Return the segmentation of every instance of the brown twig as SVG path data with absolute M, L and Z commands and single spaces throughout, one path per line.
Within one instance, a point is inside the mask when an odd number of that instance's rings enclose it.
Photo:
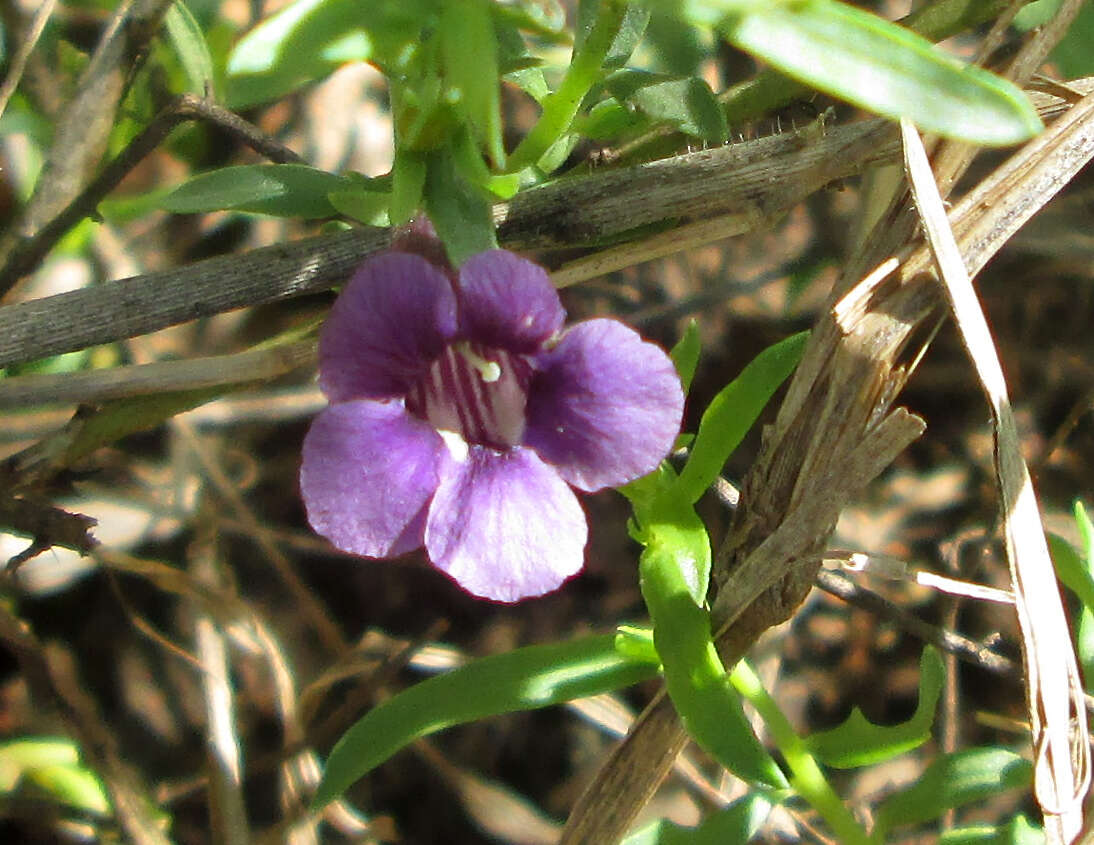
M 95 216 L 98 204 L 149 154 L 154 150 L 182 123 L 199 120 L 220 128 L 242 143 L 276 163 L 305 163 L 301 157 L 231 111 L 191 94 L 183 94 L 160 112 L 63 210 L 33 233 L 14 244 L 0 272 L 0 300 L 24 276 L 33 271 L 54 246 L 71 228 L 84 219 Z
M 172 0 L 122 0 L 77 84 L 75 95 L 63 112 L 33 194 L 18 221 L 0 241 L 0 256 L 7 257 L 21 239 L 32 236 L 58 214 L 81 191 L 103 156 L 128 79 L 145 54 Z M 14 285 L 14 281 L 0 284 L 0 298 Z

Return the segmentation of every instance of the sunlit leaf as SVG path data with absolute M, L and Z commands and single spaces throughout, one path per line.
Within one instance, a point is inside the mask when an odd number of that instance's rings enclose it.
M 907 722 L 891 726 L 880 726 L 869 722 L 858 707 L 854 708 L 848 719 L 836 728 L 809 736 L 806 740 L 807 747 L 822 762 L 837 768 L 851 768 L 875 764 L 917 747 L 929 739 L 937 705 L 946 678 L 942 659 L 934 648 L 925 647 L 920 663 L 919 699 L 915 713 Z
M 911 785 L 886 798 L 878 808 L 875 817 L 877 830 L 884 833 L 896 826 L 918 824 L 938 818 L 950 809 L 998 795 L 1002 791 L 1021 787 L 1030 788 L 1032 781 L 1032 766 L 1026 759 L 1006 749 L 996 747 L 971 749 L 941 756 L 932 762 L 920 778 Z
M 487 0 L 443 0 L 440 24 L 441 46 L 449 99 L 471 129 L 481 148 L 485 150 L 497 167 L 504 167 L 505 153 L 502 141 L 497 41 L 490 6 Z
M 601 635 L 555 644 L 531 646 L 477 660 L 439 676 L 420 682 L 372 709 L 343 735 L 331 752 L 313 804 L 319 808 L 345 791 L 349 786 L 412 741 L 448 727 L 504 713 L 540 708 L 629 686 L 656 674 L 657 666 L 622 655 L 614 648 L 615 635 Z
M 165 15 L 164 24 L 169 40 L 178 57 L 188 79 L 190 92 L 200 96 L 208 94 L 215 96 L 213 62 L 202 29 L 183 0 L 175 0 Z
M 176 189 L 162 201 L 163 209 L 176 213 L 196 213 L 227 209 L 289 217 L 316 218 L 332 216 L 336 213 L 328 198 L 330 192 L 350 190 L 354 186 L 349 180 L 322 170 L 298 164 L 264 164 L 226 167 L 196 176 Z
M 909 30 L 855 7 L 832 0 L 805 0 L 801 2 L 752 2 L 748 0 L 691 0 L 682 5 L 690 20 L 712 24 L 734 45 L 758 57 L 786 75 L 829 94 L 893 119 L 907 117 L 923 130 L 986 145 L 1004 145 L 1022 142 L 1039 132 L 1043 125 L 1028 99 L 1017 86 L 993 74 L 964 63 Z M 669 2 L 669 7 L 679 10 L 680 4 Z
M 697 827 L 684 827 L 662 818 L 624 839 L 622 845 L 741 845 L 750 841 L 760 830 L 767 818 L 773 805 L 768 799 L 758 793 L 750 793 L 721 810 L 712 813 Z
M 768 348 L 750 362 L 737 378 L 715 396 L 704 413 L 688 461 L 680 475 L 678 494 L 689 502 L 697 501 L 720 473 L 727 459 L 753 424 L 775 391 L 796 366 L 804 350 L 807 333 L 798 333 Z
M 342 64 L 352 61 L 373 61 L 390 69 L 411 57 L 422 27 L 433 25 L 432 4 L 423 0 L 401 0 L 397 3 L 366 3 L 361 0 L 296 0 L 257 26 L 241 39 L 229 56 L 226 100 L 229 107 L 239 108 L 276 99 L 307 83 L 324 77 Z
M 697 367 L 701 349 L 701 340 L 697 323 L 694 319 L 689 322 L 683 335 L 670 352 L 670 356 L 677 370 L 685 395 L 688 393 Z
M 1020 814 L 1005 825 L 984 825 L 966 826 L 942 831 L 939 840 L 939 845 L 1042 845 L 1045 841 L 1045 832 L 1042 828 L 1029 822 L 1025 816 Z

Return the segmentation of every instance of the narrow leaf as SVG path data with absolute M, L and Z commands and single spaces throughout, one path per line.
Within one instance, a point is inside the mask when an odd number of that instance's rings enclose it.
M 787 783 L 780 769 L 757 739 L 741 706 L 740 698 L 732 686 L 712 639 L 709 612 L 695 600 L 694 567 L 688 547 L 676 548 L 659 533 L 660 526 L 653 526 L 649 544 L 640 558 L 640 587 L 653 623 L 655 644 L 662 661 L 666 687 L 684 726 L 691 737 L 723 766 L 746 781 L 784 787 Z
M 773 805 L 769 799 L 753 791 L 723 809 L 711 814 L 696 828 L 676 824 L 665 819 L 660 819 L 626 838 L 621 845 L 731 845 L 749 842 L 764 824 Z
M 451 726 L 509 712 L 539 708 L 628 686 L 656 675 L 657 666 L 622 655 L 614 648 L 615 636 L 608 634 L 553 644 L 532 646 L 477 660 L 450 672 L 418 683 L 372 709 L 343 735 L 330 754 L 313 805 L 316 809 L 333 800 L 357 780 L 414 740 Z
M 504 167 L 505 153 L 502 137 L 497 39 L 490 4 L 484 0 L 444 0 L 441 15 L 441 45 L 449 96 L 466 123 L 470 126 L 477 141 L 497 167 Z
M 984 145 L 1008 145 L 1028 140 L 1044 127 L 1028 99 L 1017 86 L 993 74 L 961 62 L 914 33 L 863 10 L 832 0 L 807 0 L 801 3 L 766 3 L 724 19 L 718 28 L 732 44 L 761 58 L 792 78 L 894 120 L 904 116 L 924 130 Z
M 916 782 L 886 799 L 878 809 L 876 816 L 876 828 L 880 835 L 896 826 L 918 824 L 938 818 L 949 809 L 994 796 L 1004 790 L 1022 787 L 1030 789 L 1032 781 L 1032 766 L 1027 760 L 1008 750 L 996 747 L 972 749 L 942 756 L 934 761 Z
M 484 192 L 469 183 L 460 173 L 450 149 L 444 149 L 429 156 L 425 186 L 425 207 L 438 234 L 444 243 L 450 259 L 457 266 L 470 256 L 497 246 L 490 203 Z
M 925 647 L 920 663 L 919 699 L 915 713 L 907 722 L 892 726 L 879 726 L 868 721 L 857 706 L 846 721 L 834 729 L 814 734 L 806 739 L 806 746 L 820 761 L 836 768 L 854 768 L 878 763 L 917 747 L 929 739 L 937 705 L 944 683 L 945 674 L 942 660 L 934 648 Z
M 175 213 L 196 213 L 227 209 L 289 217 L 318 218 L 333 216 L 336 212 L 328 198 L 330 192 L 352 190 L 353 182 L 325 171 L 298 164 L 264 164 L 224 167 L 192 178 L 163 199 L 162 208 Z
M 741 374 L 714 398 L 703 415 L 689 459 L 681 473 L 677 490 L 679 496 L 692 503 L 698 500 L 719 474 L 729 456 L 741 441 L 775 391 L 796 366 L 804 350 L 807 333 L 799 333 L 769 347 L 748 364 Z
M 189 82 L 189 91 L 199 96 L 211 95 L 215 97 L 213 62 L 202 29 L 183 0 L 176 0 L 165 14 L 164 23 L 170 43 L 178 56 Z
M 697 367 L 701 349 L 701 341 L 697 323 L 694 319 L 689 322 L 684 334 L 672 349 L 670 355 L 679 375 L 685 395 L 688 393 Z

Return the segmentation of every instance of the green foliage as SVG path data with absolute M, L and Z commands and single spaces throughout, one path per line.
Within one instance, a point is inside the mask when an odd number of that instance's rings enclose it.
M 199 96 L 209 95 L 215 97 L 214 78 L 214 64 L 201 27 L 183 0 L 176 0 L 166 13 L 164 24 L 168 38 L 182 65 L 189 83 L 188 90 Z
M 628 686 L 655 675 L 657 665 L 616 651 L 614 635 L 600 635 L 555 644 L 531 646 L 475 660 L 459 668 L 416 684 L 372 709 L 343 735 L 330 754 L 313 805 L 319 808 L 343 793 L 349 786 L 412 741 L 448 727 L 504 713 L 539 708 Z
M 701 349 L 701 340 L 697 323 L 694 319 L 689 322 L 683 335 L 670 351 L 670 355 L 681 381 L 684 393 L 688 393 L 697 367 Z
M 42 797 L 97 816 L 108 816 L 111 812 L 111 804 L 104 785 L 96 774 L 81 764 L 78 749 L 72 741 L 64 738 L 43 737 L 11 740 L 0 745 L 0 795 L 8 795 L 21 791 L 37 797 Z
M 727 807 L 711 814 L 697 827 L 691 828 L 678 825 L 663 819 L 654 822 L 625 839 L 621 845 L 734 845 L 750 841 L 764 824 L 773 806 L 769 798 L 760 793 L 752 792 L 734 802 Z
M 1094 688 L 1094 528 L 1081 501 L 1074 502 L 1074 515 L 1080 542 L 1078 550 L 1060 536 L 1049 535 L 1048 540 L 1058 579 L 1080 599 L 1079 618 L 1075 636 L 1077 656 L 1084 679 L 1084 686 L 1088 692 Z
M 1024 815 L 1019 815 L 1004 825 L 981 825 L 962 827 L 944 831 L 939 838 L 940 845 L 1039 845 L 1045 841 L 1045 829 L 1031 823 Z
M 1006 789 L 1029 788 L 1032 776 L 1032 766 L 1028 761 L 1011 751 L 1001 748 L 976 748 L 941 756 L 933 761 L 916 782 L 887 798 L 877 809 L 875 835 L 881 838 L 894 827 L 918 824 L 938 818 L 948 810 L 990 797 Z
M 349 180 L 315 168 L 297 164 L 264 164 L 224 167 L 192 178 L 163 199 L 162 208 L 173 213 L 195 213 L 226 209 L 288 217 L 318 218 L 334 216 L 336 211 L 327 196 L 330 192 L 351 190 L 354 184 Z
M 663 124 L 713 145 L 724 143 L 727 139 L 727 127 L 725 115 L 713 92 L 703 80 L 695 77 L 675 77 L 629 69 L 615 72 L 605 80 L 605 87 L 628 113 L 637 113 L 646 117 L 653 123 Z
M 1001 78 L 946 55 L 921 36 L 860 9 L 832 0 L 806 0 L 800 3 L 758 2 L 751 0 L 698 0 L 681 4 L 688 19 L 714 26 L 732 43 L 801 82 L 890 118 L 908 117 L 922 129 L 988 146 L 1011 144 L 1027 140 L 1043 128 L 1037 114 L 1021 90 Z
M 919 699 L 915 713 L 907 722 L 892 726 L 879 726 L 868 721 L 860 709 L 856 707 L 846 721 L 835 728 L 809 736 L 806 742 L 810 750 L 821 762 L 836 768 L 854 768 L 875 764 L 915 748 L 929 739 L 937 705 L 945 680 L 943 661 L 935 649 L 926 646 L 921 657 L 920 670 Z
M 688 462 L 680 478 L 666 463 L 653 473 L 620 489 L 632 503 L 634 514 L 632 535 L 645 546 L 639 561 L 640 587 L 653 623 L 655 645 L 663 665 L 666 687 L 686 729 L 699 745 L 729 770 L 746 780 L 780 788 L 786 785 L 785 777 L 752 732 L 712 638 L 710 615 L 705 605 L 710 569 L 710 539 L 693 506 L 779 385 L 797 363 L 805 337 L 797 336 L 765 351 L 723 391 L 706 412 Z M 694 371 L 693 340 L 686 335 L 673 353 L 684 376 Z
M 746 367 L 739 376 L 716 396 L 704 412 L 689 459 L 681 473 L 676 493 L 690 502 L 695 502 L 714 481 L 732 452 L 739 444 L 777 388 L 794 369 L 804 351 L 808 333 L 799 333 L 768 348 Z

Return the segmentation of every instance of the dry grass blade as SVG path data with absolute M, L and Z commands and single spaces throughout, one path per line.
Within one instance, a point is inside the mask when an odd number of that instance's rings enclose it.
M 1090 785 L 1089 737 L 1082 702 L 1082 686 L 1031 480 L 1024 461 L 1002 370 L 986 321 L 950 226 L 919 136 L 907 121 L 901 123 L 907 174 L 926 235 L 960 333 L 991 406 L 995 439 L 995 466 L 1003 508 L 1003 524 L 1028 681 L 1027 701 L 1035 754 L 1035 794 L 1044 814 L 1048 842 L 1073 842 L 1082 828 L 1082 801 Z M 1078 727 L 1072 739 L 1072 719 Z

